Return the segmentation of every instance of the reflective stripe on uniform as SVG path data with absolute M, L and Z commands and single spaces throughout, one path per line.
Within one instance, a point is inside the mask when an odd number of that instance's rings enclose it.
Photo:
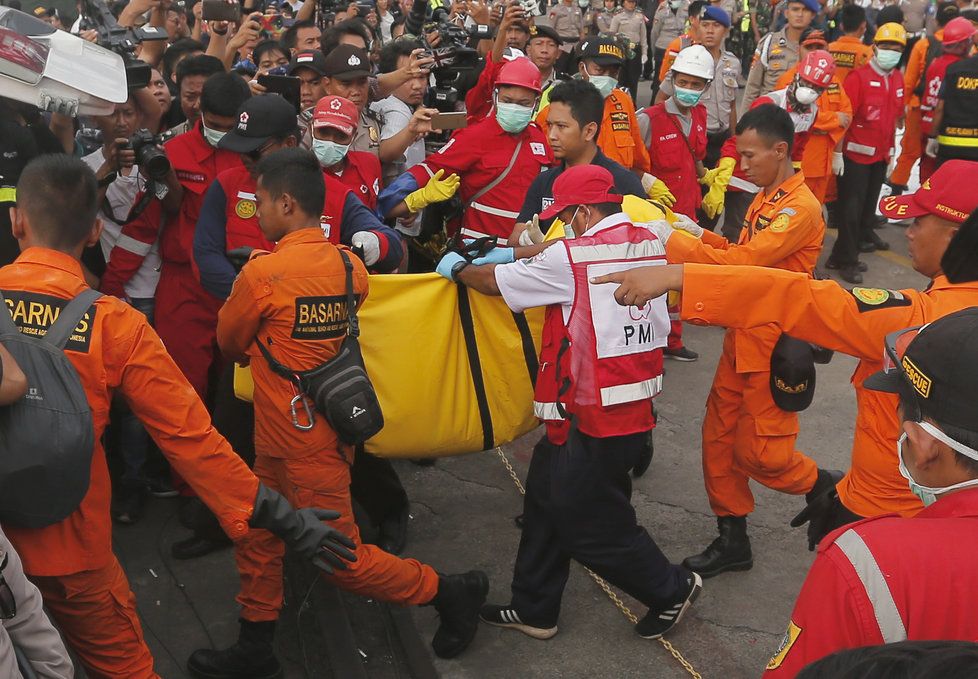
M 850 528 L 837 538 L 834 543 L 847 558 L 864 587 L 868 598 L 872 606 L 884 643 L 892 643 L 908 639 L 906 629 L 885 578 L 874 556 L 860 535 Z
M 874 155 L 876 152 L 876 147 L 865 145 L 850 141 L 846 145 L 846 150 L 847 150 L 866 155 Z
M 490 236 L 487 234 L 463 227 L 460 229 L 460 233 L 463 238 L 477 239 L 482 238 L 486 238 Z
M 967 147 L 978 147 L 978 138 L 959 137 L 946 135 L 939 135 L 937 138 L 939 144 L 944 146 Z
M 485 213 L 500 217 L 514 219 L 518 218 L 519 213 L 489 206 L 477 202 L 473 202 L 468 206 L 471 208 Z
M 756 193 L 760 191 L 760 187 L 742 178 L 732 175 L 729 181 L 729 186 L 737 189 L 743 192 L 752 193 Z
M 633 383 L 600 388 L 601 405 L 605 407 L 653 398 L 661 391 L 662 383 L 662 374 L 653 378 Z
M 152 249 L 153 243 L 147 243 L 143 242 L 122 233 L 114 245 L 124 250 L 140 256 L 146 256 Z
M 573 262 L 595 262 L 646 258 L 666 255 L 661 241 L 655 240 L 644 240 L 638 243 L 605 244 L 578 246 L 570 245 L 569 250 Z
M 534 415 L 539 419 L 547 421 L 561 421 L 565 419 L 561 414 L 557 403 L 553 402 L 543 402 L 533 401 L 533 407 Z

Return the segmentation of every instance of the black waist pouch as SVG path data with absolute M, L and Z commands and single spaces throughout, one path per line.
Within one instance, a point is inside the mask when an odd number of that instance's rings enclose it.
M 277 361 L 259 340 L 259 348 L 273 372 L 293 383 L 301 394 L 310 398 L 316 411 L 323 415 L 345 444 L 360 445 L 379 432 L 384 426 L 382 410 L 364 364 L 358 340 L 359 331 L 352 277 L 353 266 L 346 252 L 340 249 L 346 270 L 348 325 L 347 334 L 336 356 L 321 365 L 306 371 L 295 371 Z M 299 424 L 293 399 L 293 422 L 298 429 L 311 429 L 312 422 L 305 426 Z

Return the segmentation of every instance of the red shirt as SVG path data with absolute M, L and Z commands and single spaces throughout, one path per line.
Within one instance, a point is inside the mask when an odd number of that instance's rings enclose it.
M 377 156 L 369 152 L 357 151 L 349 151 L 340 171 L 336 173 L 333 169 L 325 170 L 325 175 L 334 177 L 351 189 L 356 196 L 369 208 L 375 212 L 377 208 L 377 199 L 380 189 L 381 165 Z
M 869 519 L 838 529 L 824 539 L 797 600 L 785 638 L 769 664 L 765 679 L 793 678 L 806 664 L 840 650 L 905 640 L 978 640 L 978 615 L 974 615 L 978 592 L 975 565 L 978 554 L 978 489 L 970 488 L 945 496 L 910 519 L 891 515 Z

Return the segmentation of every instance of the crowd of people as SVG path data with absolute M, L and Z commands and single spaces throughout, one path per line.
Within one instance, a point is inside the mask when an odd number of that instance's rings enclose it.
M 431 648 L 442 659 L 461 655 L 484 623 L 547 640 L 555 635 L 570 562 L 577 560 L 648 608 L 635 631 L 648 640 L 670 633 L 697 599 L 707 578 L 754 566 L 747 518 L 756 510 L 750 481 L 803 498 L 794 521 L 817 553 L 768 676 L 833 676 L 877 656 L 831 654 L 874 644 L 892 662 L 944 653 L 974 670 L 974 653 L 959 645 L 912 647 L 913 640 L 975 640 L 973 557 L 978 515 L 978 341 L 978 12 L 969 2 L 809 0 L 560 0 L 556 3 L 419 0 L 352 2 L 121 0 L 108 8 L 122 28 L 156 27 L 167 35 L 133 47 L 148 73 L 108 115 L 72 117 L 0 97 L 0 302 L 0 394 L 0 450 L 13 461 L 0 466 L 0 630 L 0 675 L 71 678 L 73 655 L 92 679 L 156 677 L 128 581 L 112 550 L 111 522 L 139 523 L 148 496 L 176 498 L 188 537 L 170 546 L 173 558 L 190 560 L 233 545 L 240 582 L 240 637 L 230 648 L 197 650 L 186 662 L 193 677 L 257 679 L 281 674 L 273 643 L 283 600 L 283 553 L 292 548 L 343 590 L 402 605 L 432 605 L 441 617 Z M 514 314 L 545 307 L 532 408 L 544 427 L 530 464 L 509 602 L 486 603 L 490 582 L 482 570 L 449 575 L 402 553 L 407 540 L 408 497 L 391 462 L 363 450 L 381 420 L 359 351 L 357 314 L 375 275 L 433 272 L 480 295 L 499 296 Z M 702 421 L 702 470 L 718 534 L 702 551 L 672 563 L 635 515 L 630 485 L 650 464 L 664 360 L 698 361 L 683 339 L 683 321 L 727 328 Z M 849 470 L 827 469 L 797 448 L 799 413 L 813 404 L 816 367 L 836 352 L 855 356 L 856 427 Z M 861 287 L 879 274 L 860 255 L 892 248 L 878 231 L 885 223 L 903 226 L 913 268 L 931 281 L 925 291 Z M 60 482 L 36 446 L 72 453 L 77 438 L 87 472 L 77 501 L 58 516 L 34 506 Z M 97 43 L 102 21 L 81 1 L 74 22 L 54 8 L 36 7 L 34 19 Z M 89 406 L 53 413 L 38 404 L 74 389 Z M 252 368 L 253 403 L 235 397 L 235 364 Z M 27 449 L 17 443 L 44 430 L 60 433 Z M 819 263 L 850 285 L 829 280 Z

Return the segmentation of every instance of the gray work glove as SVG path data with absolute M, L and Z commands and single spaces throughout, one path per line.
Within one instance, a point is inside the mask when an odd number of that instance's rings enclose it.
M 352 551 L 356 546 L 352 540 L 322 521 L 336 520 L 341 516 L 337 511 L 311 508 L 295 510 L 282 495 L 259 483 L 252 516 L 249 522 L 249 526 L 268 530 L 280 538 L 293 550 L 327 573 L 333 573 L 334 569 L 347 569 L 344 561 L 356 561 L 356 556 Z

